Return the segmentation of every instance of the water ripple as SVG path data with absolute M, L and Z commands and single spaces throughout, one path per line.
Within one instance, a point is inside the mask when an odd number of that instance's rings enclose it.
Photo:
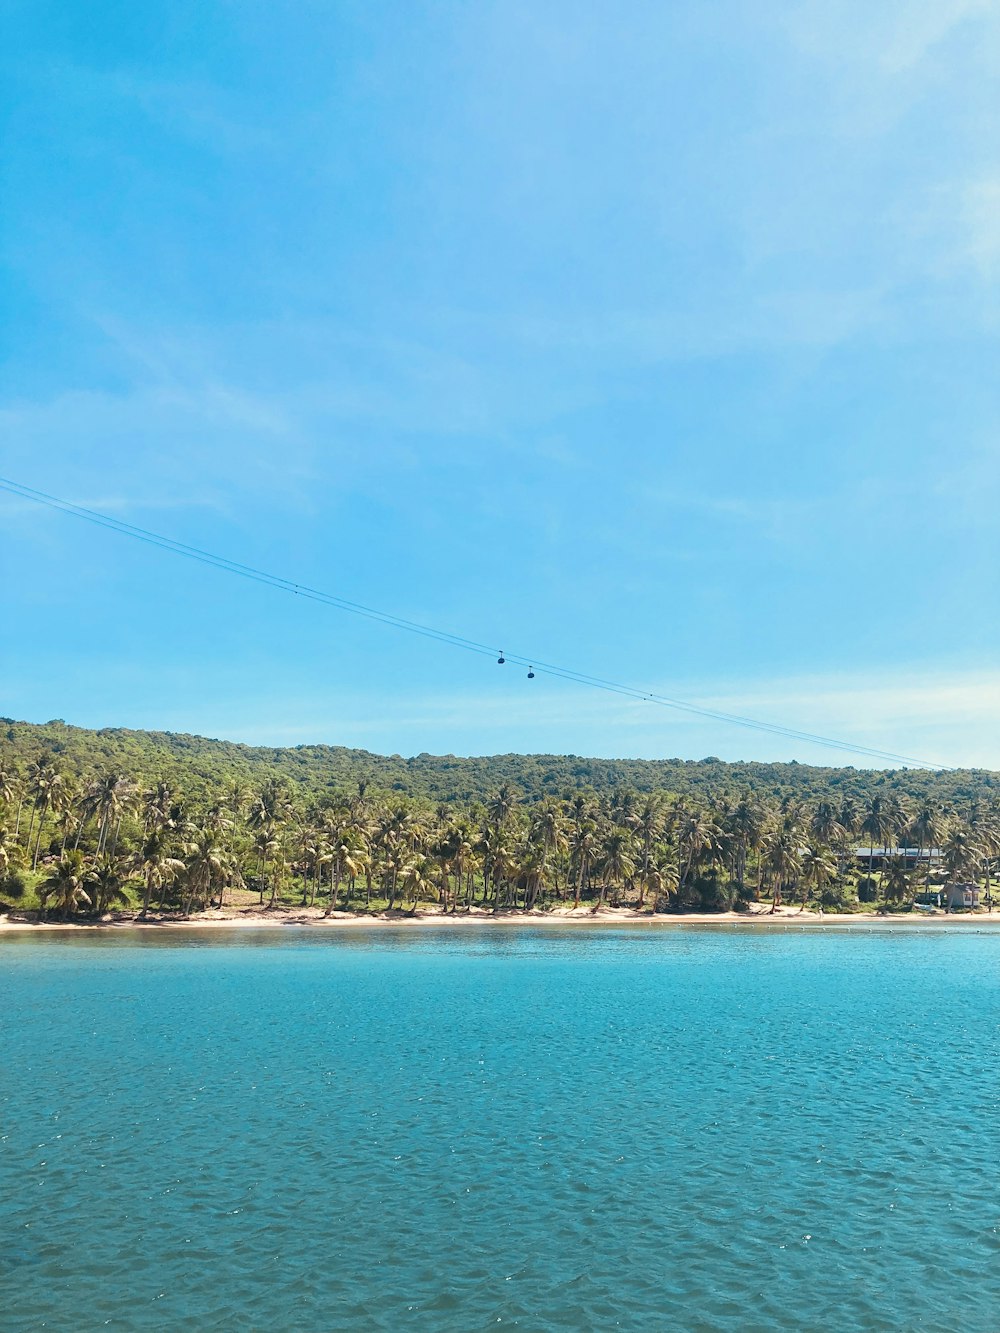
M 0 998 L 4 1021 L 0 1084 L 0 1330 L 10 1333 L 39 1329 L 422 1330 L 446 1333 L 515 1327 L 537 1333 L 600 1328 L 746 1333 L 817 1329 L 983 1333 L 1000 1328 L 1000 1179 L 992 1142 L 1000 1091 L 1000 934 L 937 931 L 799 932 L 486 930 L 461 932 L 252 932 L 231 936 L 32 938 L 0 943 Z

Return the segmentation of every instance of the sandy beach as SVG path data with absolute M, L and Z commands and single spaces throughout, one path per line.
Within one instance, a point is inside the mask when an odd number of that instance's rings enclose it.
M 654 914 L 623 908 L 604 908 L 595 914 L 589 907 L 495 913 L 481 909 L 446 914 L 430 906 L 416 912 L 371 913 L 337 912 L 326 916 L 320 908 L 251 908 L 215 909 L 183 917 L 153 914 L 142 920 L 134 913 L 113 913 L 95 921 L 31 921 L 14 915 L 0 915 L 0 933 L 47 931 L 83 931 L 129 929 L 155 930 L 219 928 L 231 929 L 305 927 L 323 929 L 434 928 L 546 926 L 572 927 L 621 926 L 660 928 L 700 926 L 767 928 L 869 928 L 886 926 L 916 928 L 942 924 L 963 928 L 1000 924 L 1000 917 L 983 912 L 947 913 L 943 911 L 880 915 L 875 913 L 827 914 L 782 905 L 773 912 L 767 904 L 754 904 L 745 912 Z

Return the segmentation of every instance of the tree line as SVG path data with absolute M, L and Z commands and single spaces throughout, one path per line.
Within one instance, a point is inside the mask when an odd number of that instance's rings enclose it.
M 768 796 L 748 790 L 710 797 L 666 790 L 640 792 L 624 786 L 528 798 L 504 781 L 484 800 L 449 803 L 377 789 L 364 778 L 347 789 L 310 796 L 280 777 L 254 783 L 238 772 L 214 783 L 196 782 L 194 795 L 164 777 L 148 780 L 120 768 L 78 773 L 57 753 L 41 752 L 24 764 L 0 760 L 0 899 L 66 917 L 125 909 L 185 914 L 237 900 L 271 908 L 294 905 L 337 911 L 416 911 L 425 903 L 449 913 L 473 910 L 524 911 L 560 904 L 599 911 L 605 904 L 653 912 L 724 911 L 759 900 L 845 910 L 867 901 L 889 908 L 904 906 L 934 879 L 979 883 L 990 906 L 1000 849 L 1000 805 L 995 796 L 953 804 L 887 787 L 881 774 L 870 774 L 867 795 L 812 799 Z M 935 860 L 899 854 L 900 846 L 935 852 Z M 858 845 L 871 849 L 867 867 L 858 857 Z
M 927 799 L 955 809 L 1000 798 L 1000 773 L 983 770 L 911 770 L 878 773 L 851 767 L 823 767 L 793 762 L 725 762 L 718 758 L 641 760 L 542 754 L 506 754 L 486 756 L 420 755 L 405 757 L 325 745 L 281 747 L 252 746 L 185 734 L 112 728 L 91 731 L 56 720 L 40 725 L 0 718 L 0 758 L 23 769 L 45 751 L 56 755 L 65 769 L 78 777 L 115 770 L 166 780 L 193 800 L 211 802 L 214 793 L 236 774 L 256 788 L 271 780 L 287 783 L 300 803 L 351 790 L 363 779 L 375 790 L 410 798 L 468 806 L 489 800 L 504 783 L 516 789 L 528 804 L 548 796 L 563 798 L 583 790 L 606 795 L 619 788 L 645 793 L 664 791 L 705 802 L 746 791 L 769 800 L 793 797 L 811 803 L 824 798 L 838 804 L 848 796 L 862 803 L 875 791 L 900 793 L 917 804 Z

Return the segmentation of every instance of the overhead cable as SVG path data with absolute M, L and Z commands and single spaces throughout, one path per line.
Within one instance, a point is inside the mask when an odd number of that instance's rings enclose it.
M 19 497 L 78 518 L 143 543 L 260 584 L 471 653 L 492 657 L 498 652 L 495 647 L 303 584 L 160 534 L 0 476 L 0 488 Z M 906 766 L 936 769 L 942 765 L 738 714 L 729 713 L 530 657 L 503 651 L 498 659 L 527 667 L 530 673 L 539 673 L 715 721 Z

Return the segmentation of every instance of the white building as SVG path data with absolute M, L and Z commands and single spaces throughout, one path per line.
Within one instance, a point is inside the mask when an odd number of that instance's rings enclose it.
M 945 907 L 950 911 L 956 908 L 969 909 L 980 906 L 980 888 L 974 883 L 953 883 L 944 885 L 942 892 Z

